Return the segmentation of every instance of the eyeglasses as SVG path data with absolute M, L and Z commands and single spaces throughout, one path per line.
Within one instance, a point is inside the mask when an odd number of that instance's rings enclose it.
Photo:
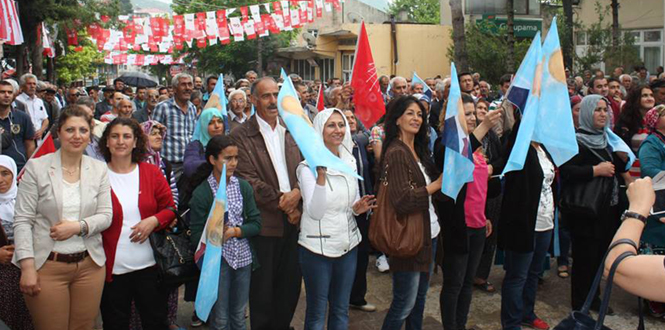
M 233 99 L 235 100 L 231 100 L 231 103 L 237 104 L 241 104 L 245 103 L 245 100 L 243 99 Z

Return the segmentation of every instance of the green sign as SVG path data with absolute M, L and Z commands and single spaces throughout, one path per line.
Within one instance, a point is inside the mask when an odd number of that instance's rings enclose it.
M 515 37 L 529 38 L 533 38 L 537 32 L 542 30 L 542 19 L 520 19 L 516 18 L 513 25 L 514 33 Z M 489 23 L 489 31 L 493 33 L 497 33 L 498 28 L 505 28 L 507 24 L 507 18 L 500 18 L 495 15 L 483 15 L 482 21 Z

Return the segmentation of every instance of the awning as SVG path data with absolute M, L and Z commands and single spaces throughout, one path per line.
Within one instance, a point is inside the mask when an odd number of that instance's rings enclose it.
M 336 31 L 324 33 L 320 33 L 319 35 L 323 37 L 335 37 L 339 38 L 350 37 L 356 37 L 357 35 L 348 30 L 336 30 Z

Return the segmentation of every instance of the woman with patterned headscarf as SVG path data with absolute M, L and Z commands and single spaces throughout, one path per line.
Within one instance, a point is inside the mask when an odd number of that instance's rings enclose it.
M 580 152 L 560 168 L 562 180 L 562 195 L 573 193 L 583 184 L 594 184 L 605 182 L 599 187 L 608 187 L 596 193 L 604 195 L 598 206 L 599 214 L 592 216 L 583 214 L 578 210 L 562 207 L 561 212 L 569 227 L 572 240 L 572 255 L 574 263 L 571 276 L 572 306 L 573 310 L 580 310 L 590 290 L 595 274 L 612 239 L 620 224 L 619 218 L 623 210 L 619 202 L 619 177 L 628 177 L 625 156 L 612 150 L 608 135 L 610 124 L 610 102 L 600 95 L 593 94 L 583 98 L 580 104 L 579 127 L 576 134 Z M 599 291 L 597 291 L 591 309 L 597 311 L 600 307 Z
M 641 177 L 654 177 L 659 173 L 665 170 L 665 105 L 660 105 L 648 111 L 644 117 L 644 126 L 650 133 L 641 145 L 638 154 L 640 161 Z M 649 217 L 642 235 L 641 244 L 647 248 L 642 251 L 645 254 L 653 254 L 660 255 L 665 254 L 665 225 L 659 221 L 658 217 Z M 665 304 L 652 302 L 648 302 L 650 314 L 657 317 L 665 317 Z
M 184 175 L 187 177 L 192 177 L 198 167 L 206 162 L 205 157 L 205 148 L 212 137 L 225 134 L 228 130 L 227 119 L 217 108 L 208 108 L 203 110 L 196 124 L 192 139 L 186 148 L 184 158 Z

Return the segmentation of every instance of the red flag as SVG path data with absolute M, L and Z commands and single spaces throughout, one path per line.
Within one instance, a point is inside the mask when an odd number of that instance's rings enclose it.
M 316 108 L 319 110 L 317 111 L 321 111 L 325 109 L 325 105 L 323 92 L 324 88 L 323 84 L 322 83 L 319 87 L 318 95 L 317 99 Z
M 45 137 L 42 144 L 41 144 L 29 159 L 34 159 L 55 152 L 56 148 L 50 130 Z M 20 181 L 24 172 L 26 167 L 24 166 L 20 172 L 17 176 L 17 181 Z
M 16 10 L 15 2 L 11 0 L 0 0 L 0 41 L 5 40 L 10 45 L 17 45 L 22 44 L 24 40 L 17 9 Z
M 352 75 L 350 84 L 354 91 L 353 101 L 354 101 L 356 110 L 355 112 L 358 117 L 366 127 L 371 127 L 385 112 L 385 107 L 379 86 L 377 74 L 364 22 L 362 22 L 357 44 Z

